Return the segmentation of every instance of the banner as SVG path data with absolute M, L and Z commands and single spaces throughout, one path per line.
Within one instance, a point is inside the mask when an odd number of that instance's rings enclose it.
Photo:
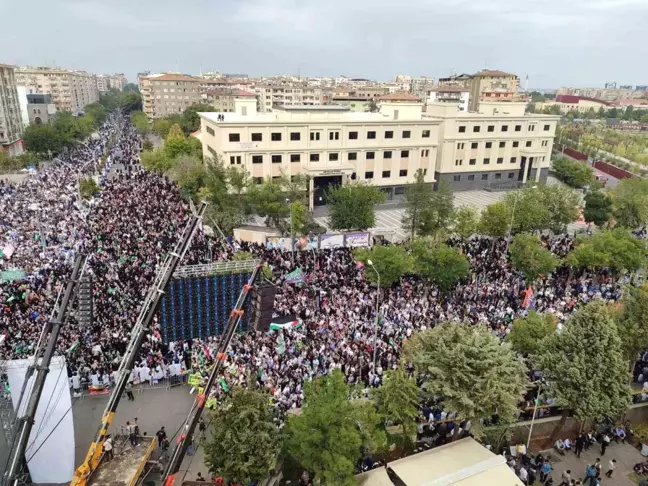
M 345 246 L 350 247 L 363 247 L 370 246 L 370 234 L 367 232 L 363 232 L 361 233 L 350 233 L 345 235 Z
M 270 330 L 295 329 L 301 327 L 302 321 L 293 315 L 289 315 L 289 316 L 274 318 L 270 325 Z
M 318 240 L 317 236 L 303 236 L 295 239 L 295 250 L 305 251 L 318 250 Z
M 286 275 L 286 282 L 291 283 L 303 282 L 304 280 L 304 275 L 302 270 L 300 267 Z
M 24 270 L 20 269 L 10 269 L 12 270 L 0 271 L 0 283 L 10 282 L 18 280 L 23 280 L 26 278 L 26 274 Z
M 340 234 L 336 234 L 332 235 L 320 235 L 320 249 L 335 248 L 344 246 L 344 235 Z
M 2 250 L 2 254 L 6 259 L 10 259 L 11 257 L 15 251 L 15 247 L 11 244 L 7 244 Z
M 288 251 L 292 250 L 291 238 L 273 237 L 266 237 L 266 244 L 267 248 L 272 249 L 276 249 Z

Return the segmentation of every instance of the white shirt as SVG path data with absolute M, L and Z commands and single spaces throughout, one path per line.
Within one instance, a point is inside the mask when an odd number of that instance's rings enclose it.
M 104 451 L 111 451 L 113 448 L 111 441 L 112 439 L 111 440 L 110 438 L 105 440 L 103 445 Z

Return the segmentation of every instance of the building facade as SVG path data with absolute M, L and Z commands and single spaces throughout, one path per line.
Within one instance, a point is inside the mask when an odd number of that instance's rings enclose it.
M 427 103 L 446 102 L 456 104 L 458 105 L 460 111 L 468 111 L 469 107 L 470 93 L 469 89 L 465 87 L 457 85 L 445 85 L 432 88 L 427 91 Z
M 404 196 L 406 186 L 414 182 L 416 173 L 420 168 L 429 184 L 446 179 L 457 190 L 477 189 L 505 183 L 543 182 L 547 176 L 557 116 L 525 114 L 525 103 L 486 103 L 482 113 L 466 113 L 449 103 L 432 103 L 423 112 L 423 105 L 411 94 L 387 97 L 379 101 L 380 111 L 375 113 L 352 112 L 344 107 L 330 105 L 309 107 L 305 106 L 275 108 L 273 112 L 258 112 L 253 100 L 236 99 L 234 113 L 225 113 L 222 121 L 217 113 L 200 113 L 203 153 L 206 158 L 218 156 L 228 165 L 244 168 L 258 184 L 265 179 L 304 174 L 311 176 L 311 205 L 324 204 L 324 195 L 329 185 L 361 180 L 379 187 L 392 199 Z
M 84 71 L 72 71 L 58 68 L 36 67 L 18 68 L 16 72 L 17 85 L 26 87 L 27 94 L 45 94 L 50 95 L 53 102 L 57 109 L 69 111 L 75 114 L 81 114 L 85 106 L 99 101 L 99 92 L 95 75 Z
M 558 107 L 561 113 L 565 114 L 571 111 L 582 113 L 592 110 L 597 112 L 602 108 L 607 110 L 613 107 L 611 102 L 593 98 L 570 95 L 558 95 L 555 100 L 535 103 L 536 111 L 548 108 Z
M 17 88 L 17 82 L 15 74 L 15 66 L 3 64 L 0 64 L 0 151 L 5 151 L 12 155 L 20 155 L 23 151 L 23 144 L 22 140 L 23 126 L 22 117 Z
M 97 85 L 98 91 L 102 93 L 114 89 L 122 91 L 127 83 L 127 80 L 124 74 L 118 73 L 120 74 L 106 75 L 97 75 Z
M 220 88 L 222 89 L 216 89 L 206 90 L 201 92 L 202 104 L 206 104 L 212 106 L 218 112 L 226 113 L 229 112 L 234 112 L 236 99 L 241 97 L 254 99 L 256 102 L 256 95 L 250 92 L 238 89 Z
M 258 107 L 260 112 L 270 112 L 276 106 L 288 105 L 299 106 L 317 106 L 325 104 L 328 100 L 328 97 L 324 95 L 324 91 L 322 88 L 310 86 L 306 83 L 294 82 L 286 82 L 279 84 L 259 84 L 254 87 L 254 91 L 258 98 Z
M 140 89 L 142 99 L 143 111 L 150 118 L 161 118 L 173 114 L 181 114 L 185 109 L 194 104 L 198 104 L 202 102 L 200 83 L 201 83 L 201 78 L 181 74 L 167 73 L 139 77 Z
M 51 95 L 39 94 L 27 94 L 27 109 L 29 124 L 34 124 L 38 125 L 43 124 L 49 124 L 54 118 L 56 112 L 56 108 L 51 99 Z
M 483 101 L 521 101 L 519 77 L 515 75 L 497 70 L 483 70 L 471 76 L 468 82 L 468 86 L 470 89 L 470 96 L 469 111 L 478 111 L 479 103 Z

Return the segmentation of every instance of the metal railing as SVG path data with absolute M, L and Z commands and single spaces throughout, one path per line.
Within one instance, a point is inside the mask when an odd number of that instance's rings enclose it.
M 145 381 L 134 382 L 129 390 L 126 390 L 126 392 L 130 391 L 134 393 L 142 393 L 149 390 L 161 389 L 168 390 L 176 386 L 182 385 L 186 383 L 186 374 L 181 374 L 157 379 L 151 378 Z M 83 398 L 87 396 L 94 396 L 109 395 L 115 383 L 114 380 L 109 380 L 109 382 L 96 385 L 86 382 L 80 383 L 80 388 L 76 389 L 72 388 L 73 398 Z
M 183 278 L 225 274 L 244 273 L 250 272 L 262 261 L 258 259 L 248 259 L 249 260 L 215 262 L 208 264 L 185 266 L 177 268 L 173 275 L 173 278 Z

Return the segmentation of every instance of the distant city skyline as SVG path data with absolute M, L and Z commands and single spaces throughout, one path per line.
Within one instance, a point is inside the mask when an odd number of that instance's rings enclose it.
M 0 39 L 6 47 L 0 62 L 21 65 L 54 65 L 97 73 L 124 73 L 132 83 L 139 71 L 178 71 L 190 74 L 214 70 L 260 76 L 298 73 L 310 77 L 346 75 L 388 81 L 399 75 L 442 77 L 461 72 L 473 73 L 485 68 L 498 69 L 518 74 L 524 87 L 527 74 L 530 88 L 555 89 L 563 86 L 598 87 L 615 80 L 620 84 L 648 84 L 648 64 L 640 62 L 648 53 L 643 37 L 643 24 L 648 15 L 648 3 L 643 0 L 575 0 L 567 3 L 554 0 L 498 0 L 490 3 L 461 0 L 409 0 L 403 4 L 382 0 L 369 0 L 315 2 L 307 0 L 192 0 L 182 3 L 165 0 L 114 1 L 106 3 L 95 0 L 36 0 L 28 3 L 0 0 L 4 12 L 11 12 L 12 21 L 3 23 Z

